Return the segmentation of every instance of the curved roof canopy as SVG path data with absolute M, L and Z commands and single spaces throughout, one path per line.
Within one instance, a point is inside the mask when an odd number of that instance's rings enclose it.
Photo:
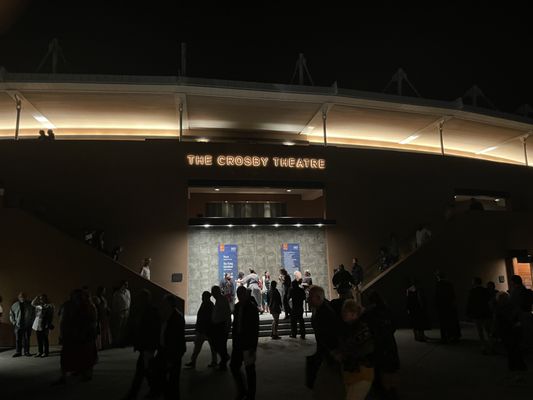
M 21 99 L 20 138 L 36 138 L 40 129 L 54 129 L 57 139 L 93 139 L 142 140 L 148 138 L 176 138 L 180 131 L 180 105 L 183 111 L 182 130 L 184 140 L 238 140 L 304 144 L 320 144 L 324 141 L 323 120 L 325 115 L 328 144 L 439 153 L 485 159 L 509 163 L 523 164 L 527 161 L 523 146 L 533 157 L 533 139 L 525 140 L 533 130 L 533 121 L 519 116 L 465 106 L 460 102 L 446 102 L 325 87 L 312 87 L 169 77 L 160 77 L 18 74 L 0 73 L 0 138 L 14 138 L 16 122 L 16 99 Z M 442 142 L 438 127 L 442 126 Z

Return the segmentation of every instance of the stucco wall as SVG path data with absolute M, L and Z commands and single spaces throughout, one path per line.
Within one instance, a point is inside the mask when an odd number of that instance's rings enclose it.
M 269 271 L 273 280 L 278 280 L 279 270 L 281 263 L 281 243 L 300 243 L 300 258 L 302 271 L 307 269 L 311 272 L 313 283 L 322 286 L 327 285 L 328 277 L 325 233 L 324 228 L 295 228 L 270 227 L 240 228 L 234 227 L 232 228 L 191 228 L 188 233 L 189 277 L 188 302 L 190 314 L 195 314 L 200 304 L 201 294 L 204 290 L 209 290 L 212 285 L 218 284 L 218 244 L 238 244 L 238 270 L 248 273 L 248 268 L 253 267 L 258 274 Z

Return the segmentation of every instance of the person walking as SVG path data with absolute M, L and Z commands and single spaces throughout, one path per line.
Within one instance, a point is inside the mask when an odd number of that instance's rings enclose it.
M 164 297 L 162 314 L 164 323 L 162 324 L 159 346 L 154 361 L 155 376 L 154 381 L 154 390 L 151 397 L 156 398 L 163 394 L 165 400 L 180 400 L 180 381 L 182 357 L 186 351 L 185 332 L 185 321 L 183 315 L 177 310 L 178 302 L 175 296 L 169 294 Z
M 151 261 L 152 261 L 150 257 L 148 257 L 143 260 L 143 262 L 140 272 L 139 272 L 141 276 L 142 277 L 148 280 L 152 279 L 151 278 Z
M 32 327 L 32 329 L 36 332 L 38 344 L 38 352 L 34 357 L 42 357 L 40 358 L 48 357 L 49 353 L 49 338 L 48 340 L 49 331 L 54 328 L 53 324 L 54 306 L 50 303 L 46 294 L 42 294 L 34 299 L 31 304 L 35 310 L 35 318 Z
M 483 287 L 481 278 L 475 277 L 472 282 L 472 287 L 469 292 L 467 304 L 467 317 L 475 323 L 479 338 L 482 345 L 484 354 L 492 353 L 492 346 L 490 342 L 490 333 L 491 313 L 489 307 L 490 295 L 487 288 Z
M 243 287 L 237 288 L 237 296 L 239 300 L 235 307 L 232 334 L 232 350 L 230 366 L 232 374 L 237 390 L 237 399 L 242 400 L 255 400 L 256 390 L 256 371 L 255 367 L 259 330 L 259 315 L 257 307 L 250 299 L 250 292 Z M 243 363 L 244 363 L 246 375 L 246 381 L 244 378 L 241 369 Z
M 116 346 L 124 346 L 125 344 L 127 325 L 130 313 L 131 301 L 131 295 L 128 286 L 128 281 L 122 281 L 121 287 L 113 294 L 112 305 L 112 328 L 114 328 L 112 334 Z
M 211 289 L 211 294 L 215 300 L 215 305 L 213 309 L 211 331 L 212 329 L 212 338 L 215 349 L 220 358 L 218 366 L 220 370 L 226 370 L 229 359 L 230 358 L 227 349 L 227 343 L 229 331 L 231 327 L 231 312 L 228 301 L 222 294 L 220 288 L 214 285 Z
M 279 317 L 281 313 L 282 307 L 282 301 L 281 296 L 277 288 L 277 281 L 271 281 L 270 286 L 270 290 L 268 296 L 269 300 L 269 304 L 268 304 L 270 312 L 273 318 L 271 336 L 272 339 L 277 340 L 282 338 L 278 335 L 279 321 Z
M 310 289 L 309 298 L 309 304 L 313 311 L 312 324 L 315 333 L 316 341 L 316 351 L 308 368 L 308 386 L 312 386 L 314 399 L 335 400 L 346 400 L 346 392 L 341 372 L 341 364 L 332 356 L 339 348 L 339 338 L 338 333 L 341 329 L 341 320 L 325 298 L 324 288 L 318 286 L 314 286 Z
M 28 301 L 25 293 L 20 292 L 16 302 L 11 306 L 9 318 L 14 329 L 16 344 L 16 350 L 12 357 L 19 357 L 23 354 L 26 356 L 31 356 L 30 349 L 30 341 L 32 326 L 34 319 L 34 309 L 32 306 L 30 301 Z
M 146 288 L 139 293 L 137 298 L 138 314 L 139 318 L 135 322 L 133 345 L 133 351 L 139 353 L 134 377 L 128 393 L 124 400 L 133 400 L 137 398 L 139 391 L 145 377 L 150 387 L 150 394 L 153 394 L 154 388 L 153 377 L 151 373 L 151 368 L 153 368 L 155 355 L 159 345 L 161 333 L 161 318 L 157 308 L 153 306 L 151 293 Z
M 300 338 L 305 339 L 306 332 L 305 329 L 305 324 L 303 316 L 304 310 L 304 304 L 306 296 L 304 290 L 299 286 L 298 281 L 294 280 L 289 294 L 289 299 L 292 303 L 291 314 L 290 316 L 291 320 L 291 338 L 296 338 L 297 330 L 297 325 L 299 325 Z
M 210 301 L 211 293 L 205 290 L 202 294 L 202 303 L 197 313 L 195 329 L 195 334 L 194 349 L 189 363 L 185 364 L 186 367 L 195 368 L 197 358 L 202 348 L 204 341 L 208 341 L 211 353 L 211 362 L 208 367 L 217 367 L 217 352 L 216 352 L 212 337 L 212 317 L 214 309 L 214 304 Z

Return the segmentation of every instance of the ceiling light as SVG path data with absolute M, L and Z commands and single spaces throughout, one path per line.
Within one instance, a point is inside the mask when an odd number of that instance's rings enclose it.
M 316 225 L 319 227 L 322 227 L 324 225 L 320 223 Z
M 285 189 L 287 190 L 285 191 L 290 193 L 292 190 L 290 189 Z
M 398 143 L 400 144 L 407 144 L 417 139 L 421 135 L 415 135 L 417 134 L 413 135 L 412 135 L 403 140 Z
M 214 191 L 218 191 L 216 192 L 220 191 L 220 188 L 214 188 Z
M 295 145 L 295 143 L 291 141 L 284 141 L 283 144 L 287 146 L 291 146 Z
M 233 224 L 228 224 L 227 226 L 230 228 L 234 227 L 233 226 Z
M 493 201 L 498 202 L 501 200 L 498 198 L 497 198 Z
M 484 154 L 488 152 L 492 151 L 498 148 L 498 146 L 493 146 L 489 147 L 480 151 L 476 152 L 475 154 L 479 155 L 480 154 Z
M 210 226 L 210 224 L 204 224 L 204 226 L 203 224 L 204 228 L 209 228 Z
M 276 228 L 280 226 L 279 224 L 274 224 L 274 228 L 275 226 Z
M 199 142 L 208 142 L 211 141 L 207 138 L 197 138 L 196 141 Z
M 300 227 L 303 225 L 299 223 L 295 225 L 297 226 L 295 227 Z
M 250 225 L 254 228 L 258 225 L 255 224 Z

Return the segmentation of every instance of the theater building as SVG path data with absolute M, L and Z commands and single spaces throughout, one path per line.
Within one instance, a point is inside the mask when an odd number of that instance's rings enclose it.
M 290 271 L 309 270 L 315 283 L 325 287 L 330 297 L 336 297 L 330 279 L 340 263 L 351 269 L 352 257 L 358 257 L 365 270 L 365 290 L 379 290 L 402 320 L 407 280 L 415 277 L 429 294 L 434 290 L 434 270 L 444 271 L 454 283 L 462 311 L 472 276 L 496 282 L 498 290 L 506 290 L 509 276 L 518 272 L 531 286 L 530 252 L 533 248 L 533 190 L 528 158 L 533 156 L 532 143 L 526 139 L 533 129 L 533 120 L 456 103 L 328 88 L 161 77 L 137 77 L 11 74 L 4 71 L 0 80 L 0 181 L 3 190 L 0 213 L 0 292 L 5 310 L 21 289 L 33 296 L 44 291 L 59 305 L 74 287 L 115 286 L 120 279 L 128 279 L 134 288 L 147 287 L 158 293 L 172 292 L 182 298 L 186 314 L 195 314 L 203 291 L 218 283 L 223 272 L 269 271 L 275 280 L 282 265 Z M 123 246 L 118 262 L 83 242 L 84 231 L 103 230 L 106 251 Z M 401 258 L 386 269 L 380 267 L 380 250 L 387 251 L 395 242 Z M 144 257 L 152 257 L 152 282 L 148 282 L 137 275 Z M 415 245 L 415 232 L 423 225 L 432 232 L 431 239 L 420 248 Z M 55 140 L 37 140 L 40 129 L 53 129 Z M 482 204 L 484 211 L 469 211 L 472 197 Z

